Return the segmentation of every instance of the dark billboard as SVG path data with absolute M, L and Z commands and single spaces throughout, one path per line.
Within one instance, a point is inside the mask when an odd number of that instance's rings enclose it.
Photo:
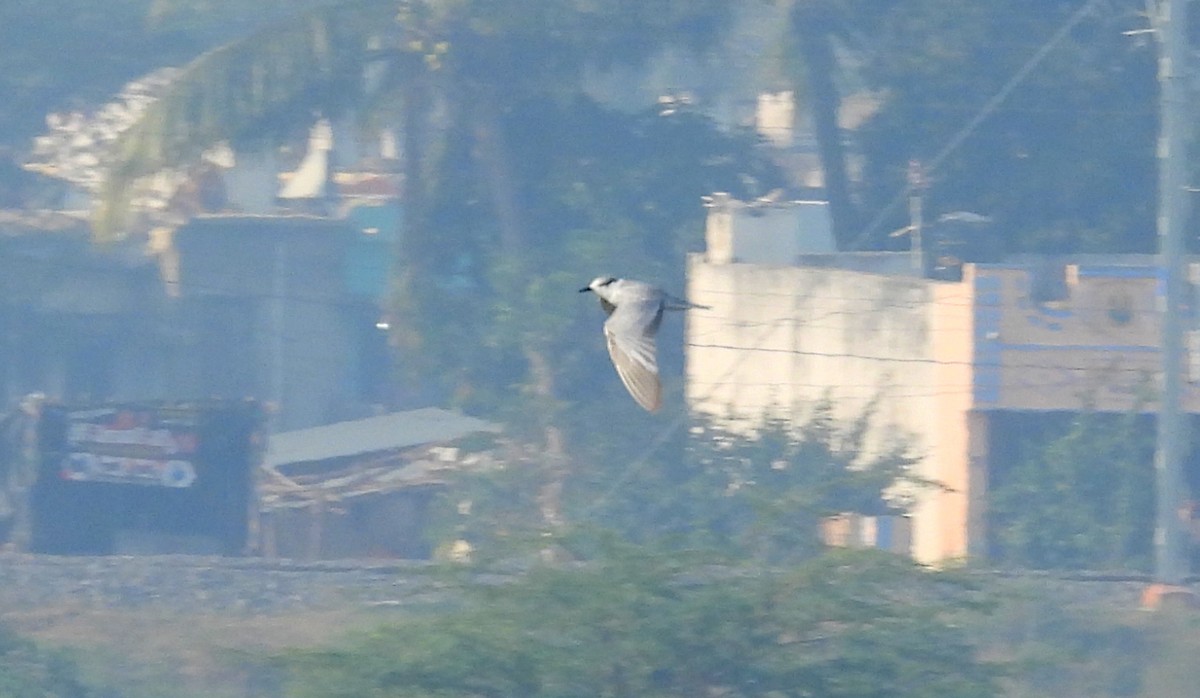
M 39 474 L 32 495 L 32 549 L 37 552 L 69 554 L 101 554 L 143 552 L 128 549 L 131 540 L 144 549 L 154 540 L 153 552 L 207 552 L 231 555 L 246 553 L 251 513 L 255 502 L 254 479 L 265 447 L 264 416 L 261 406 L 253 401 L 213 401 L 186 403 L 138 403 L 85 406 L 44 405 L 38 424 Z M 185 547 L 178 550 L 168 549 L 172 540 Z

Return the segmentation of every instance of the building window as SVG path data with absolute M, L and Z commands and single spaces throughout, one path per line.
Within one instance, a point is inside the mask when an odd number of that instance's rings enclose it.
M 1033 301 L 1038 304 L 1044 304 L 1069 300 L 1069 289 L 1067 281 L 1067 266 L 1060 263 L 1043 263 L 1033 266 L 1031 270 L 1030 293 Z

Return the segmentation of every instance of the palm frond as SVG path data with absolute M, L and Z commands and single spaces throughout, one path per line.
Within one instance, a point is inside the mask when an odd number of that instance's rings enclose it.
M 170 86 L 117 141 L 110 155 L 109 171 L 95 212 L 94 229 L 99 240 L 120 238 L 130 217 L 130 191 L 137 179 L 196 160 L 204 150 L 223 140 L 238 142 L 250 133 L 270 137 L 311 116 L 314 111 L 329 111 L 347 103 L 362 89 L 362 69 L 371 56 L 370 41 L 395 27 L 395 0 L 368 0 L 319 9 L 205 53 L 184 67 Z

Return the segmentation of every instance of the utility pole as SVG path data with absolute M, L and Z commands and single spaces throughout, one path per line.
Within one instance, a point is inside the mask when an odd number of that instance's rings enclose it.
M 907 181 L 909 192 L 909 206 L 910 224 L 909 229 L 911 249 L 912 264 L 915 274 L 919 277 L 925 277 L 924 245 L 922 237 L 923 229 L 923 198 L 926 185 L 923 169 L 920 162 L 914 158 L 908 162 Z
M 1159 68 L 1161 127 L 1158 145 L 1159 183 L 1158 229 L 1162 325 L 1162 381 L 1157 428 L 1157 442 L 1155 463 L 1157 506 L 1155 534 L 1155 582 L 1166 585 L 1180 585 L 1189 572 L 1181 513 L 1184 502 L 1183 458 L 1189 441 L 1181 405 L 1184 364 L 1183 319 L 1181 311 L 1187 304 L 1185 231 L 1189 210 L 1186 186 L 1187 110 L 1187 59 L 1186 0 L 1159 0 L 1155 27 L 1159 42 Z
M 271 275 L 271 297 L 269 307 L 269 395 L 273 405 L 270 428 L 274 432 L 281 431 L 288 426 L 281 418 L 282 410 L 285 403 L 285 374 L 284 367 L 286 342 L 285 337 L 286 325 L 288 284 L 287 276 L 289 263 L 287 243 L 283 237 L 278 237 L 274 243 Z

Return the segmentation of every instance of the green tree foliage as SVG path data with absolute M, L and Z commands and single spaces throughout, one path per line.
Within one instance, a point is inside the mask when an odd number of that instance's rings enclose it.
M 839 60 L 838 49 L 854 41 L 855 35 L 872 34 L 878 29 L 877 21 L 886 3 L 857 0 L 802 0 L 791 4 L 789 33 L 782 53 L 793 83 L 812 117 L 813 130 L 822 165 L 825 195 L 829 202 L 834 236 L 843 250 L 854 245 L 863 225 L 860 212 L 852 195 L 844 138 L 838 120 L 843 94 L 847 88 L 847 71 L 843 69 L 844 61 Z
M 1122 33 L 1148 27 L 1141 0 L 1112 0 L 1090 3 L 1091 9 L 1042 61 L 934 171 L 927 212 L 969 210 L 994 217 L 1006 252 L 1148 252 L 1154 249 L 1156 95 L 1154 42 Z M 881 92 L 882 107 L 859 134 L 866 161 L 865 190 L 867 216 L 875 215 L 903 189 L 907 161 L 913 157 L 929 164 L 1083 4 L 1074 0 L 1026 0 L 1000 5 L 941 0 L 893 3 L 885 21 L 872 21 L 866 32 L 870 43 L 861 73 L 866 86 Z M 902 208 L 873 232 L 880 236 L 904 223 Z
M 83 84 L 110 91 L 146 60 L 177 62 L 221 37 L 242 35 L 256 27 L 305 23 L 313 38 L 339 34 L 358 17 L 374 17 L 354 31 L 363 41 L 345 55 L 333 46 L 332 64 L 359 51 L 368 42 L 412 52 L 427 60 L 404 64 L 399 80 L 410 85 L 423 66 L 439 68 L 444 77 L 432 82 L 453 88 L 494 111 L 535 94 L 570 93 L 587 66 L 637 63 L 666 45 L 707 46 L 729 25 L 730 5 L 712 0 L 704 2 L 404 2 L 389 0 L 350 2 L 256 3 L 253 11 L 231 1 L 127 0 L 95 13 L 88 2 L 61 0 L 51 3 L 7 2 L 0 19 L 7 38 L 0 53 L 13 94 L 51 84 L 60 100 Z M 997 218 L 1010 251 L 1145 251 L 1152 246 L 1154 99 L 1153 41 L 1121 32 L 1146 28 L 1141 0 L 1092 2 L 1090 11 L 1025 80 L 936 171 L 928 211 L 974 210 Z M 788 39 L 793 81 L 810 100 L 843 242 L 860 209 L 869 220 L 901 189 L 908 159 L 931 160 L 1081 5 L 1071 0 L 987 7 L 951 0 L 805 2 L 795 2 Z M 237 47 L 224 48 L 218 55 L 237 54 L 244 72 L 221 70 L 222 57 L 195 63 L 195 74 L 208 74 L 204 90 L 185 80 L 173 101 L 192 107 L 147 117 L 159 126 L 143 130 L 137 139 L 211 140 L 235 136 L 249 125 L 321 104 L 293 76 L 296 68 L 269 28 Z M 841 135 L 833 119 L 839 96 L 865 87 L 882 98 L 881 110 L 858 135 L 867 166 L 860 198 L 843 191 Z M 142 157 L 140 173 L 195 152 L 194 147 L 173 152 L 160 145 L 128 146 L 125 165 Z M 49 102 L 14 98 L 3 112 L 12 116 L 16 105 L 32 105 L 18 117 L 26 126 L 8 133 L 26 134 Z M 252 75 L 276 89 L 254 107 L 239 79 Z M 196 129 L 195 121 L 222 110 L 237 116 L 220 129 Z M 93 77 L 111 61 L 131 62 L 103 80 Z M 91 47 L 79 38 L 104 37 L 104 48 Z M 108 198 L 118 201 L 122 185 L 118 180 Z M 880 225 L 874 231 L 878 236 L 896 226 Z M 387 49 L 360 60 L 390 55 Z M 59 32 L 63 41 L 44 41 Z
M 400 245 L 394 337 L 422 376 L 436 376 L 460 397 L 481 399 L 523 384 L 537 399 L 532 421 L 544 424 L 552 419 L 559 388 L 549 343 L 565 338 L 564 298 L 611 259 L 624 262 L 618 273 L 633 275 L 654 268 L 680 268 L 677 229 L 699 217 L 698 197 L 719 188 L 743 194 L 737 175 L 765 167 L 746 145 L 748 138 L 724 139 L 699 115 L 621 117 L 580 98 L 584 70 L 612 64 L 635 64 L 668 45 L 696 46 L 712 36 L 728 9 L 724 3 L 665 0 L 596 4 L 585 2 L 401 2 L 380 0 L 351 3 L 312 13 L 211 52 L 189 66 L 174 86 L 119 143 L 117 164 L 107 185 L 101 230 L 119 232 L 131 183 L 138 177 L 186 159 L 218 139 L 260 128 L 281 112 L 297 113 L 303 107 L 336 108 L 340 100 L 364 106 L 379 100 L 349 86 L 343 99 L 323 99 L 322 85 L 344 85 L 369 63 L 388 66 L 377 92 L 394 95 L 403 114 L 406 162 L 406 230 Z M 496 299 L 493 304 L 470 304 L 471 299 Z M 473 346 L 486 350 L 468 358 Z
M 470 409 L 529 409 L 525 401 L 512 402 L 513 385 L 528 382 L 527 348 L 533 346 L 554 360 L 547 370 L 555 387 L 553 398 L 568 410 L 579 400 L 620 399 L 620 385 L 610 375 L 599 325 L 603 318 L 593 299 L 577 297 L 575 290 L 600 273 L 653 279 L 680 292 L 683 286 L 683 252 L 699 248 L 703 223 L 699 197 L 718 189 L 746 194 L 742 174 L 767 183 L 781 181 L 778 172 L 755 152 L 753 139 L 745 134 L 723 134 L 704 116 L 686 110 L 663 116 L 655 109 L 631 115 L 606 109 L 583 97 L 564 103 L 543 99 L 514 103 L 501 120 L 502 135 L 516 153 L 509 176 L 514 197 L 521 202 L 523 245 L 514 251 L 503 243 L 504 232 L 489 200 L 487 174 L 472 165 L 471 140 L 451 136 L 442 174 L 432 186 L 429 237 L 413 240 L 399 254 L 409 261 L 420 258 L 396 304 L 405 311 L 401 339 L 420 351 L 410 369 L 442 382 L 441 388 Z M 680 364 L 679 350 L 666 348 L 664 361 L 667 372 Z
M 45 0 L 7 0 L 0 4 L 0 123 L 0 145 L 19 149 L 42 128 L 45 115 L 50 111 L 67 110 L 104 100 L 125 82 L 155 68 L 188 61 L 207 48 L 233 38 L 292 13 L 321 4 L 315 0 L 258 0 L 251 5 L 235 0 Z
M 0 695 L 9 698 L 87 698 L 98 694 L 85 686 L 79 679 L 74 664 L 62 654 L 42 650 L 31 641 L 20 636 L 5 626 L 0 624 Z
M 118 235 L 127 218 L 125 209 L 133 181 L 165 167 L 183 165 L 212 143 L 268 127 L 282 115 L 367 104 L 360 79 L 367 64 L 387 64 L 391 69 L 378 89 L 401 96 L 407 113 L 406 154 L 415 173 L 436 174 L 438 163 L 424 161 L 442 145 L 421 142 L 434 133 L 417 125 L 438 111 L 439 119 L 471 118 L 484 161 L 491 164 L 498 199 L 503 200 L 504 145 L 489 134 L 499 113 L 511 102 L 535 95 L 575 93 L 586 67 L 638 63 L 668 43 L 697 46 L 713 35 L 728 7 L 715 0 L 590 3 L 580 0 L 495 1 L 349 0 L 295 4 L 290 15 L 278 17 L 261 30 L 216 48 L 188 65 L 180 79 L 121 141 L 98 224 L 102 235 Z M 414 212 L 408 226 L 426 233 L 421 185 L 425 177 L 411 177 L 409 194 Z M 159 0 L 158 14 L 195 19 L 198 2 Z M 219 7 L 199 16 L 220 15 Z
M 364 99 L 362 73 L 369 56 L 367 38 L 378 26 L 387 26 L 394 15 L 394 6 L 375 3 L 316 3 L 332 5 L 302 12 L 303 6 L 245 38 L 218 46 L 191 60 L 162 96 L 118 139 L 94 223 L 99 239 L 123 236 L 130 219 L 127 200 L 135 180 L 168 167 L 193 162 L 207 148 L 224 139 L 246 148 L 263 147 L 310 125 L 312 112 L 334 115 Z
M 430 279 L 469 280 L 459 292 L 493 290 L 506 332 L 488 332 L 490 341 L 509 343 L 494 367 L 526 372 L 544 422 L 563 397 L 546 334 L 564 326 L 562 317 L 542 313 L 558 291 L 598 272 L 608 244 L 622 263 L 642 259 L 648 245 L 668 267 L 680 267 L 671 229 L 690 218 L 672 215 L 693 206 L 697 182 L 669 189 L 701 158 L 667 160 L 652 137 L 629 137 L 629 126 L 601 122 L 577 98 L 587 67 L 637 63 L 667 46 L 703 46 L 718 36 L 731 8 L 721 2 L 403 2 L 376 0 L 332 5 L 208 54 L 191 66 L 177 86 L 126 139 L 108 197 L 110 218 L 120 219 L 121 193 L 132 178 L 288 113 L 335 106 L 320 85 L 341 84 L 366 63 L 387 62 L 393 67 L 381 90 L 403 104 L 408 172 L 407 226 L 397 287 L 398 342 L 431 358 L 451 357 L 476 344 L 447 327 L 448 341 L 439 341 L 420 315 L 446 315 L 453 303 L 424 305 Z M 1126 0 L 1111 0 L 1090 14 L 936 173 L 930 210 L 969 209 L 997 217 L 1010 249 L 1139 249 L 1150 221 L 1153 120 L 1144 113 L 1153 94 L 1153 50 L 1119 33 L 1140 21 Z M 899 189 L 908 158 L 931 158 L 1078 6 L 1065 0 L 988 8 L 952 0 L 876 3 L 796 3 L 791 24 L 807 74 L 800 80 L 818 112 L 827 169 L 843 159 L 834 146 L 842 139 L 831 119 L 839 90 L 861 87 L 877 90 L 883 106 L 860 135 L 867 164 L 865 211 L 875 212 Z M 462 395 L 496 391 L 469 366 L 450 378 Z M 611 160 L 627 170 L 593 165 L 618 143 L 635 143 L 646 157 L 635 164 L 620 153 Z M 538 147 L 552 137 L 582 134 L 581 148 L 554 140 L 562 156 Z M 818 64 L 841 56 L 841 67 L 832 85 Z M 842 237 L 854 217 L 852 212 L 838 218 Z M 371 101 L 356 89 L 347 88 L 354 102 Z M 577 216 L 549 223 L 562 210 Z M 729 180 L 706 177 L 707 186 Z
M 851 512 L 867 515 L 903 514 L 910 503 L 905 494 L 926 485 L 911 472 L 916 460 L 901 435 L 881 453 L 866 457 L 864 437 L 875 420 L 870 410 L 846 425 L 835 421 L 829 403 L 821 403 L 806 423 L 797 427 L 771 420 L 752 433 L 735 432 L 706 420 L 695 421 L 689 433 L 676 433 L 651 453 L 632 434 L 645 425 L 629 423 L 630 438 L 626 438 L 617 419 L 606 421 L 603 435 L 580 434 L 576 456 L 580 461 L 566 482 L 565 516 L 575 530 L 593 535 L 600 530 L 643 545 L 717 550 L 730 558 L 775 563 L 808 559 L 822 550 L 819 527 L 821 518 Z M 510 466 L 498 471 L 462 477 L 444 493 L 438 506 L 441 536 L 462 538 L 493 555 L 513 547 L 514 542 L 541 544 L 540 533 L 546 531 L 533 493 L 537 474 L 514 459 Z
M 1087 412 L 1030 419 L 997 420 L 999 429 L 1019 430 L 1021 447 L 1015 454 L 998 447 L 990 496 L 990 528 L 995 558 L 1008 564 L 1043 569 L 1077 569 L 1148 568 L 1150 559 L 1154 512 L 1153 485 L 1153 431 L 1146 416 L 1135 414 L 1117 415 Z
M 12 146 L 21 144 L 40 130 L 47 111 L 69 105 L 71 99 L 99 99 L 110 94 L 125 81 L 156 66 L 162 55 L 151 56 L 143 51 L 149 47 L 162 50 L 166 56 L 179 56 L 163 37 L 147 32 L 145 18 L 150 0 L 119 0 L 109 3 L 97 3 L 84 0 L 60 0 L 56 2 L 40 2 L 32 0 L 14 0 L 0 4 L 0 94 L 4 97 L 0 114 L 0 142 Z
M 288 694 L 297 698 L 377 696 L 433 697 L 482 696 L 525 698 L 587 696 L 826 696 L 831 698 L 953 696 L 967 698 L 997 695 L 997 668 L 981 660 L 960 622 L 980 610 L 978 593 L 960 579 L 923 570 L 884 553 L 828 555 L 787 571 L 746 570 L 637 548 L 609 550 L 601 558 L 569 568 L 540 566 L 512 582 L 477 588 L 462 607 L 444 614 L 409 619 L 323 651 L 290 656 Z
M 34 188 L 32 177 L 19 168 L 31 139 L 43 129 L 46 115 L 52 111 L 65 111 L 106 99 L 124 82 L 167 61 L 184 59 L 199 48 L 187 38 L 150 30 L 144 18 L 151 0 L 117 0 L 101 3 L 84 0 L 61 0 L 46 2 L 31 0 L 10 0 L 0 4 L 0 207 L 18 207 Z
M 820 519 L 849 512 L 866 515 L 903 514 L 911 502 L 898 491 L 923 485 L 911 470 L 917 462 L 902 435 L 896 435 L 884 452 L 866 456 L 865 434 L 876 421 L 870 409 L 848 424 L 839 423 L 833 416 L 831 403 L 818 403 L 808 421 L 796 427 L 781 421 L 768 421 L 751 440 L 742 434 L 710 428 L 692 432 L 694 438 L 689 444 L 689 459 L 720 486 L 719 495 L 705 504 L 701 488 L 692 488 L 694 520 L 726 550 L 770 561 L 794 560 L 815 554 L 820 548 Z
M 1155 663 L 1160 661 L 1158 644 L 1168 639 L 1169 633 L 1154 627 L 1153 616 L 1104 600 L 1081 604 L 1078 588 L 1065 587 L 1059 580 L 1018 580 L 995 592 L 999 599 L 996 610 L 975 627 L 990 656 L 1006 658 L 1008 668 L 1005 679 L 1005 695 L 1014 698 L 1029 698 L 1052 695 L 1061 698 L 1127 697 L 1158 694 L 1145 691 L 1144 683 Z

